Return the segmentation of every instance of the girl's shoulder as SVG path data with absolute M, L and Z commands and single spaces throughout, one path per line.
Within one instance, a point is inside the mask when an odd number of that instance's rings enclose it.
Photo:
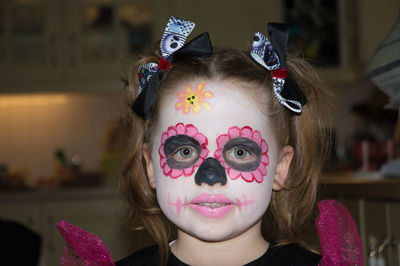
M 318 265 L 319 261 L 321 260 L 321 256 L 306 249 L 296 244 L 292 244 L 288 245 L 280 246 L 275 246 L 271 245 L 264 255 L 252 262 L 245 266 L 268 265 L 282 265 L 289 266 L 293 265 L 300 266 L 305 265 L 309 266 L 314 265 Z

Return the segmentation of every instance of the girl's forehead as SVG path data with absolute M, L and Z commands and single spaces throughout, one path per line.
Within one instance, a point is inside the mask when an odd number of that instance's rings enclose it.
M 173 88 L 172 93 L 168 93 L 161 101 L 160 109 L 160 116 L 158 130 L 163 132 L 170 126 L 176 125 L 177 123 L 190 124 L 194 125 L 201 132 L 211 137 L 224 133 L 229 128 L 233 126 L 241 127 L 245 126 L 249 126 L 259 131 L 264 134 L 271 130 L 270 122 L 266 113 L 261 111 L 263 107 L 257 99 L 255 89 L 246 88 L 239 83 L 232 81 L 210 80 L 203 80 L 199 79 L 182 82 Z

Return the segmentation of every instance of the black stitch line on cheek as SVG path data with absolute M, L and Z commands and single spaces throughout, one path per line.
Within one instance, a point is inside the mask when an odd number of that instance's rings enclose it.
M 261 160 L 262 150 L 260 146 L 255 142 L 251 140 L 246 138 L 242 138 L 238 137 L 230 140 L 225 143 L 223 150 L 223 156 L 226 163 L 232 168 L 239 171 L 246 172 L 250 172 L 256 170 L 260 164 Z M 229 160 L 226 155 L 227 151 L 236 146 L 238 147 L 242 147 L 251 152 L 256 156 L 255 160 L 251 162 L 241 164 Z
M 199 159 L 202 148 L 199 142 L 195 139 L 186 135 L 179 134 L 181 135 L 172 136 L 165 141 L 164 146 L 164 152 L 166 157 L 167 163 L 170 168 L 177 169 L 183 169 L 188 168 L 193 166 L 198 159 Z M 189 146 L 194 148 L 197 152 L 198 153 L 196 159 L 193 160 L 188 162 L 179 162 L 174 159 L 173 156 L 177 150 L 181 147 L 185 147 L 183 146 Z

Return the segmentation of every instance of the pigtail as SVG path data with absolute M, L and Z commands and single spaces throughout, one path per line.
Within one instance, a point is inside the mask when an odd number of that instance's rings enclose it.
M 272 197 L 271 206 L 271 211 L 280 233 L 278 241 L 283 243 L 294 242 L 298 242 L 300 232 L 299 231 L 309 220 L 315 209 L 318 183 L 321 170 L 330 149 L 330 109 L 332 102 L 332 95 L 322 84 L 317 74 L 308 63 L 297 57 L 288 57 L 287 65 L 288 71 L 288 75 L 292 78 L 307 97 L 307 103 L 304 107 L 301 115 L 295 115 L 287 111 L 281 124 L 281 143 L 292 146 L 295 152 L 284 188 L 280 191 L 274 192 Z
M 159 59 L 160 55 L 159 49 L 155 49 L 151 56 L 139 58 L 134 66 L 126 82 L 127 86 L 125 108 L 127 109 L 123 118 L 124 129 L 129 133 L 127 148 L 126 159 L 123 165 L 119 179 L 119 189 L 126 200 L 128 204 L 123 211 L 127 222 L 133 230 L 138 230 L 146 228 L 151 236 L 158 245 L 160 266 L 166 265 L 168 260 L 168 247 L 169 223 L 163 214 L 158 204 L 155 190 L 149 186 L 146 169 L 146 165 L 143 154 L 143 144 L 146 143 L 151 146 L 152 125 L 157 118 L 155 114 L 146 121 L 132 111 L 131 107 L 138 94 L 137 85 L 138 84 L 137 71 L 138 67 L 148 62 L 154 61 Z M 136 223 L 138 217 L 143 225 L 131 227 Z

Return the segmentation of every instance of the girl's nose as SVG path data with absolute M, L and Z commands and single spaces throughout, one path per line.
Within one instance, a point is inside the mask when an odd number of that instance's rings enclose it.
M 219 161 L 214 158 L 208 157 L 210 158 L 206 158 L 200 166 L 195 176 L 195 181 L 197 185 L 202 185 L 200 184 L 205 183 L 211 186 L 212 186 L 217 183 L 220 183 L 221 185 L 225 185 L 227 181 L 227 179 L 224 167 L 219 163 Z

